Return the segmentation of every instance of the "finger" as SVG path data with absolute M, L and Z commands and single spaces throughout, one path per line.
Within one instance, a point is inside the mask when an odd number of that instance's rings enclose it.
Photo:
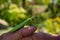
M 31 36 L 27 37 L 22 38 L 22 40 L 32 40 Z M 20 39 L 19 38 L 19 40 L 20 40 Z
M 36 29 L 36 27 L 31 27 L 27 28 L 23 28 L 18 31 L 15 33 L 13 34 L 16 36 L 17 38 L 17 36 L 21 38 L 21 37 L 28 36 L 34 33 Z
M 32 36 L 32 39 L 35 40 L 52 40 L 54 38 L 52 36 L 46 33 L 40 33 L 42 32 L 38 33 L 34 33 Z

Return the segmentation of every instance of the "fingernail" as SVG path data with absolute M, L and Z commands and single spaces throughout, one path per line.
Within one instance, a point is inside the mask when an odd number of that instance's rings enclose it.
M 32 26 L 27 29 L 31 30 L 36 30 L 36 27 Z

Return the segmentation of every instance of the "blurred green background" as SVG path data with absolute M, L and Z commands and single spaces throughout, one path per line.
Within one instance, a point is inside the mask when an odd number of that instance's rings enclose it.
M 0 35 L 6 32 L 7 32 L 13 28 L 15 28 L 13 27 L 21 23 L 28 18 L 30 18 L 32 16 L 36 15 L 36 19 L 35 17 L 34 19 L 29 21 L 25 26 L 36 26 L 37 27 L 37 31 L 46 32 L 47 33 L 56 34 L 60 35 L 60 0 L 0 0 Z

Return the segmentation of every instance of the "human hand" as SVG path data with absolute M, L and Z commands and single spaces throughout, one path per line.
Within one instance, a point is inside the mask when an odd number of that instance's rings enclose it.
M 36 29 L 35 27 L 31 27 L 29 28 L 23 28 L 13 33 L 9 33 L 3 34 L 0 38 L 0 40 L 58 40 L 60 39 L 54 36 L 48 35 L 50 34 L 43 33 L 39 32 L 41 33 L 34 33 Z

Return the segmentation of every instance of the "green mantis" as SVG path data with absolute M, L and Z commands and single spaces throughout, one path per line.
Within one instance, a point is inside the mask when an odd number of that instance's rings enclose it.
M 27 19 L 20 24 L 15 26 L 12 30 L 8 31 L 12 33 L 13 32 L 14 32 L 19 29 L 23 28 L 26 23 L 32 19 L 36 17 L 35 16 L 31 16 L 33 17 Z

